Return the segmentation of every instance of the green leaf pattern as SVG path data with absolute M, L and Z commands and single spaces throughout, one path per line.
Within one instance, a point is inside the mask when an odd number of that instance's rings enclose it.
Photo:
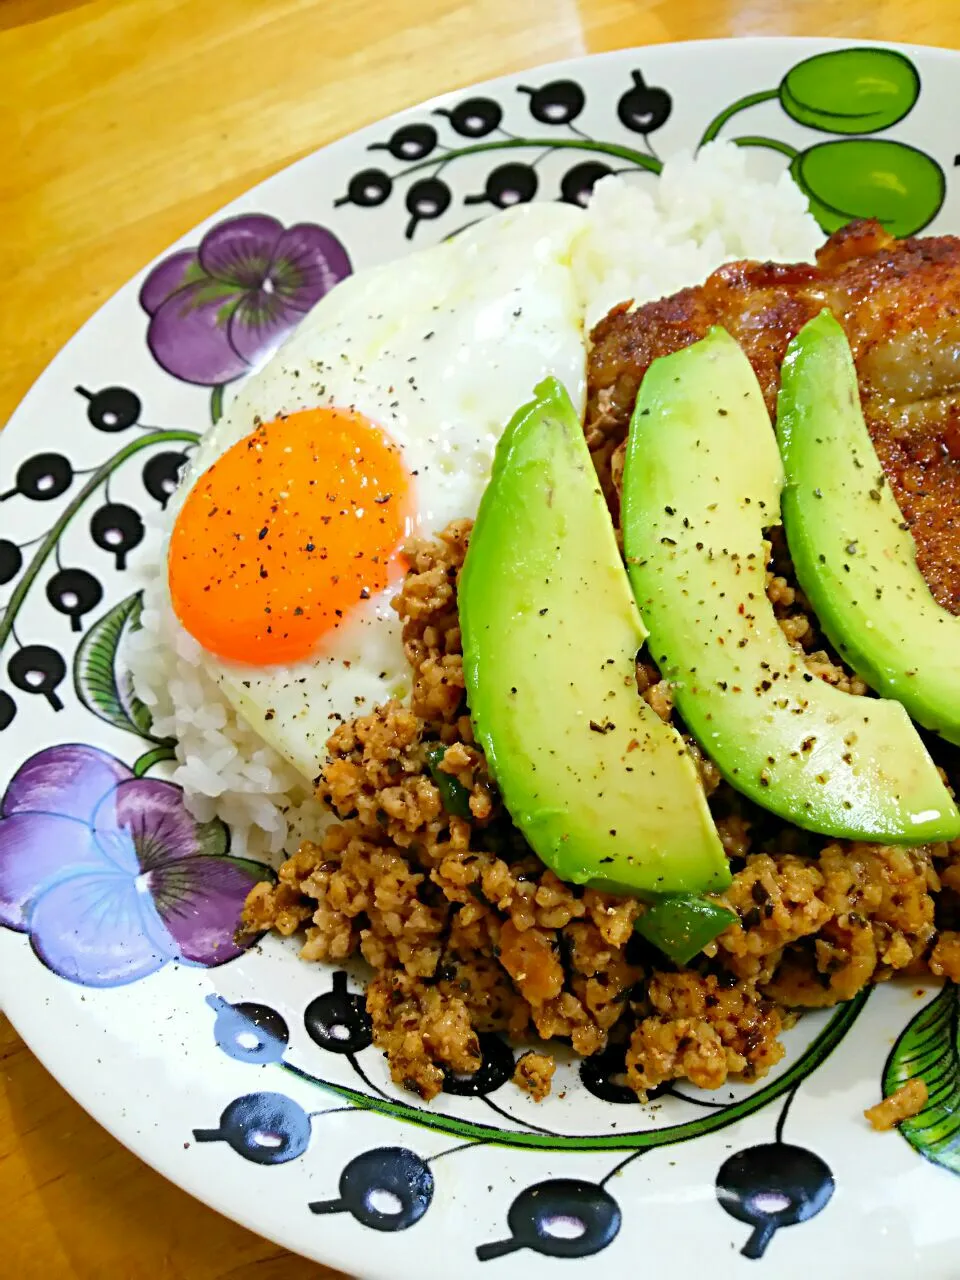
M 907 1082 L 920 1079 L 928 1089 L 928 1102 L 918 1114 L 902 1121 L 899 1126 L 902 1136 L 924 1157 L 956 1174 L 960 1174 L 960 1025 L 958 1019 L 960 1004 L 956 985 L 948 982 L 935 997 L 915 1015 L 897 1040 L 886 1065 L 883 1077 L 883 1093 L 888 1097 Z
M 946 176 L 938 160 L 900 140 L 862 136 L 887 130 L 911 114 L 921 94 L 920 76 L 912 62 L 899 52 L 878 46 L 828 50 L 798 63 L 787 72 L 778 88 L 748 94 L 724 109 L 709 123 L 701 138 L 700 146 L 717 138 L 728 123 L 740 113 L 777 98 L 783 111 L 798 124 L 836 136 L 798 149 L 784 141 L 755 134 L 730 138 L 738 146 L 768 148 L 791 158 L 790 174 L 809 200 L 811 212 L 828 235 L 857 218 L 875 217 L 894 237 L 912 236 L 928 225 L 939 212 L 945 196 Z
M 99 718 L 116 727 L 151 741 L 159 741 L 152 733 L 152 717 L 150 711 L 135 694 L 130 674 L 119 665 L 118 658 L 124 636 L 138 626 L 142 605 L 141 595 L 138 591 L 122 600 L 93 624 L 83 637 L 74 658 L 74 683 L 78 697 L 85 707 Z

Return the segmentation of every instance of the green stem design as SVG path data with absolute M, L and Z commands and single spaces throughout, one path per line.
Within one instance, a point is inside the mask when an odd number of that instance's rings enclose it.
M 778 140 L 756 135 L 749 135 L 735 138 L 731 140 L 737 147 L 754 147 L 772 150 L 784 155 L 792 161 L 798 155 L 798 150 L 789 144 Z
M 740 99 L 719 113 L 707 127 L 698 145 L 698 149 L 716 138 L 723 126 L 737 113 L 755 105 L 778 98 L 780 92 L 779 88 L 750 94 Z
M 119 451 L 97 469 L 65 509 L 45 536 L 12 594 L 5 612 L 0 620 L 0 652 L 9 638 L 18 613 L 43 566 L 71 521 L 87 500 L 106 479 L 126 461 L 137 453 L 156 444 L 177 441 L 197 443 L 200 437 L 197 433 L 184 430 L 173 429 L 156 431 L 139 437 Z
M 588 1151 L 644 1150 L 671 1145 L 718 1131 L 756 1112 L 790 1090 L 822 1065 L 848 1032 L 864 1008 L 871 990 L 867 988 L 838 1010 L 821 1033 L 780 1077 L 728 1107 L 684 1123 L 653 1130 L 630 1133 L 571 1136 L 504 1130 L 492 1125 L 473 1122 L 395 1101 L 365 1094 L 349 1087 L 322 1080 L 289 1063 L 278 1063 L 281 1068 L 316 1085 L 364 1110 L 374 1112 L 448 1134 L 513 1148 Z
M 157 763 L 175 758 L 175 750 L 172 743 L 166 743 L 149 750 L 140 756 L 134 763 L 132 767 L 133 774 L 137 778 L 141 778 Z
M 223 410 L 223 403 L 225 387 L 223 383 L 212 387 L 210 409 L 212 424 L 217 424 L 222 416 Z
M 613 143 L 599 142 L 584 138 L 514 138 L 487 142 L 483 142 L 445 152 L 442 156 L 432 156 L 411 165 L 395 176 L 404 178 L 413 173 L 426 168 L 435 167 L 466 156 L 501 150 L 524 148 L 552 149 L 573 149 L 608 155 L 657 174 L 662 171 L 662 163 L 652 155 Z

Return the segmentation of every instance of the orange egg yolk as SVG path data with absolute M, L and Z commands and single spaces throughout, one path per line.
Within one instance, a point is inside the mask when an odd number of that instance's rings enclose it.
M 377 426 L 353 411 L 320 408 L 298 412 L 260 426 L 221 456 L 195 483 L 176 520 L 169 547 L 168 574 L 173 606 L 184 627 L 207 650 L 227 660 L 258 666 L 293 663 L 309 657 L 368 599 L 383 590 L 403 572 L 400 550 L 409 532 L 413 485 L 399 450 Z

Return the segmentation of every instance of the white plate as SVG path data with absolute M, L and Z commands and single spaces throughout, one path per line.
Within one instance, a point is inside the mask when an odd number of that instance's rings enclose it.
M 229 857 L 227 832 L 210 827 L 199 846 L 144 719 L 114 665 L 117 638 L 130 621 L 141 512 L 158 509 L 174 460 L 217 411 L 224 385 L 265 354 L 240 321 L 261 277 L 224 274 L 215 311 L 164 304 L 171 276 L 153 266 L 121 290 L 50 364 L 0 438 L 0 787 L 6 788 L 0 844 L 0 999 L 27 1043 L 79 1102 L 131 1149 L 183 1188 L 245 1225 L 301 1253 L 364 1276 L 417 1277 L 552 1274 L 556 1258 L 575 1258 L 582 1277 L 640 1265 L 646 1275 L 779 1276 L 956 1277 L 955 1218 L 960 1172 L 960 1062 L 957 994 L 890 985 L 831 1014 L 811 1015 L 787 1035 L 788 1058 L 759 1088 L 627 1103 L 567 1063 L 552 1098 L 540 1108 L 503 1082 L 510 1051 L 492 1044 L 485 1083 L 422 1108 L 390 1084 L 346 975 L 297 962 L 294 947 L 274 939 L 239 955 L 229 942 L 244 891 L 258 871 Z M 241 237 L 275 264 L 296 250 L 333 277 L 439 239 L 512 198 L 577 198 L 605 167 L 657 169 L 656 156 L 697 145 L 718 121 L 721 137 L 751 137 L 769 174 L 792 162 L 828 230 L 851 215 L 882 212 L 895 232 L 960 230 L 960 189 L 953 181 L 958 55 L 913 47 L 891 52 L 813 40 L 738 40 L 621 51 L 523 73 L 450 95 L 357 133 L 281 172 L 194 230 L 161 259 L 204 245 L 208 268 Z M 885 1072 L 926 1074 L 934 1101 L 908 1132 L 874 1135 L 861 1113 L 882 1095 Z M 275 339 L 317 295 L 301 285 L 278 308 Z M 207 931 L 176 925 L 185 894 Z M 872 82 L 870 113 L 856 115 L 856 88 Z M 346 1040 L 323 1033 L 342 1017 Z

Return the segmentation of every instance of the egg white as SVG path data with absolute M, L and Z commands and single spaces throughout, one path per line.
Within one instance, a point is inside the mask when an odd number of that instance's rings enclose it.
M 585 394 L 585 341 L 581 306 L 571 265 L 573 247 L 584 226 L 584 213 L 566 205 L 530 205 L 488 218 L 452 240 L 348 278 L 317 305 L 269 362 L 246 380 L 221 421 L 204 436 L 177 496 L 177 507 L 198 476 L 261 421 L 323 404 L 356 410 L 384 429 L 401 449 L 416 488 L 415 532 L 423 536 L 441 530 L 451 519 L 474 516 L 488 476 L 496 443 L 506 423 L 544 376 L 556 375 L 582 413 Z M 334 724 L 409 692 L 410 672 L 403 655 L 399 621 L 390 605 L 395 586 L 358 606 L 311 660 L 286 667 L 241 667 L 206 654 L 205 664 L 241 717 L 310 780 L 317 774 Z

